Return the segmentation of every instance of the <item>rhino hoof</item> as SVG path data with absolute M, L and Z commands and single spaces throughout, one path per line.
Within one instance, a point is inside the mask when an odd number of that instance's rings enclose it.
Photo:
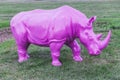
M 25 56 L 27 57 L 20 57 L 18 60 L 19 64 L 20 63 L 24 62 L 28 60 L 29 56 Z
M 83 61 L 83 58 L 79 56 L 75 56 L 73 57 L 74 61 L 79 62 Z
M 52 64 L 54 66 L 58 66 L 56 67 L 62 66 L 62 63 L 59 61 L 53 61 Z

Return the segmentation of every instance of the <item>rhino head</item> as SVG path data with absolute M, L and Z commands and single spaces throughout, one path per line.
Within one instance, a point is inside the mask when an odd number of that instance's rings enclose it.
M 80 28 L 79 37 L 80 41 L 87 49 L 90 55 L 91 55 L 95 56 L 100 54 L 101 53 L 101 49 L 102 51 L 108 44 L 110 40 L 111 33 L 111 29 L 108 33 L 108 34 L 105 39 L 101 40 L 102 34 L 100 33 L 101 34 L 96 34 L 94 33 L 92 25 L 95 20 L 96 20 L 96 16 L 92 17 L 88 20 L 87 25 L 87 26 L 81 29 Z

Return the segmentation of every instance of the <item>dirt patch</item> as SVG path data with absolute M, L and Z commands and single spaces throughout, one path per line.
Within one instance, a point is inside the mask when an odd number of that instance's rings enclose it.
M 0 29 L 0 43 L 13 38 L 10 28 L 3 28 L 5 29 Z

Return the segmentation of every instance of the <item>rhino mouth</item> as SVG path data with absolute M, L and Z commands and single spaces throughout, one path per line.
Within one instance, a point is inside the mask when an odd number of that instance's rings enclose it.
M 91 56 L 95 56 L 100 55 L 101 51 L 99 50 L 97 50 L 93 52 L 89 52 L 89 53 Z

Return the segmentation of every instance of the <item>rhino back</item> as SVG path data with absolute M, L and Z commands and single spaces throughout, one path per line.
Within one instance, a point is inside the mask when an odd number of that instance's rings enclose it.
M 62 40 L 64 39 L 65 41 L 66 35 L 65 37 L 66 33 L 66 28 L 65 26 L 69 25 L 69 21 L 65 20 L 67 19 L 68 19 L 68 18 L 62 15 L 61 16 L 57 14 L 59 14 L 59 12 L 57 12 L 53 14 L 53 12 L 49 13 L 44 13 L 46 12 L 42 13 L 38 14 L 39 13 L 32 14 L 22 22 L 26 25 L 26 29 L 28 33 L 28 37 L 31 42 L 44 43 L 49 43 L 54 40 Z
M 15 27 L 16 28 L 23 28 L 25 29 L 22 31 L 27 31 L 28 35 L 27 36 L 32 43 L 39 44 L 48 44 L 50 42 L 56 40 L 54 41 L 62 40 L 60 41 L 68 39 L 69 40 L 68 38 L 72 39 L 73 37 L 74 35 L 75 37 L 74 31 L 76 27 L 75 28 L 74 24 L 78 23 L 80 24 L 86 21 L 87 18 L 86 17 L 84 14 L 73 8 L 68 6 L 63 6 L 56 9 L 48 10 L 43 10 L 39 9 L 33 10 L 32 11 L 22 12 L 18 14 L 14 17 L 13 18 L 11 21 L 11 25 Z M 24 27 L 21 27 L 17 25 L 20 24 L 24 25 Z

